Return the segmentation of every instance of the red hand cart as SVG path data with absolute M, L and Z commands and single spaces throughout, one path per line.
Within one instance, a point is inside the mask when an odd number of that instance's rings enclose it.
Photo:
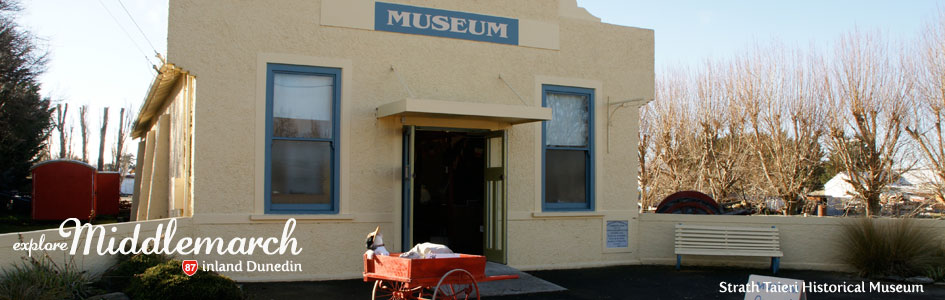
M 375 255 L 371 260 L 364 254 L 364 268 L 363 277 L 365 282 L 375 281 L 372 299 L 410 300 L 419 299 L 425 300 L 442 299 L 479 299 L 478 282 L 512 279 L 517 279 L 518 275 L 485 276 L 486 259 L 484 256 L 462 254 L 458 257 L 452 258 L 411 259 L 398 257 L 399 253 L 388 255 Z

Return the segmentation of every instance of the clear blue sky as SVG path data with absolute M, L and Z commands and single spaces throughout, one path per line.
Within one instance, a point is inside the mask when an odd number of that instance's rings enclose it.
M 69 103 L 69 114 L 75 125 L 73 144 L 75 152 L 79 156 L 78 109 L 79 105 L 90 105 L 89 125 L 93 128 L 100 128 L 101 112 L 105 106 L 110 107 L 109 133 L 105 142 L 111 146 L 117 131 L 118 112 L 121 107 L 131 107 L 136 114 L 155 73 L 149 64 L 159 64 L 151 47 L 136 27 L 117 0 L 20 0 L 24 8 L 18 19 L 18 23 L 40 39 L 40 44 L 48 50 L 49 62 L 47 71 L 41 78 L 42 94 L 55 100 Z M 121 0 L 124 5 L 158 52 L 165 53 L 166 47 L 167 1 L 131 0 Z M 97 160 L 98 140 L 97 129 L 92 129 L 89 146 L 91 162 Z M 136 153 L 137 143 L 131 143 L 127 153 Z M 112 155 L 110 150 L 106 150 L 106 161 L 111 161 Z
M 867 31 L 881 30 L 891 41 L 908 42 L 921 30 L 924 22 L 934 17 L 937 10 L 945 7 L 945 1 L 921 0 L 895 1 L 862 0 L 780 1 L 727 1 L 723 0 L 705 1 L 635 1 L 578 0 L 578 4 L 607 23 L 655 29 L 655 55 L 657 71 L 666 66 L 697 64 L 709 57 L 726 57 L 744 50 L 756 41 L 762 43 L 775 39 L 789 46 L 796 45 L 805 48 L 812 42 L 818 47 L 825 47 L 839 36 L 856 28 Z
M 909 42 L 921 30 L 922 24 L 935 16 L 936 11 L 945 7 L 945 2 L 929 0 L 887 1 L 866 0 L 820 1 L 626 1 L 578 0 L 578 4 L 607 23 L 655 29 L 656 72 L 667 66 L 696 64 L 707 58 L 726 57 L 741 51 L 756 41 L 763 43 L 775 39 L 785 44 L 805 47 L 812 42 L 822 48 L 843 34 L 857 28 L 864 30 L 882 30 L 892 41 Z M 44 95 L 70 102 L 71 112 L 84 103 L 92 106 L 92 127 L 99 123 L 101 107 L 112 106 L 111 124 L 117 124 L 117 108 L 125 106 L 138 108 L 155 73 L 148 63 L 157 64 L 153 51 L 165 53 L 166 44 L 167 0 L 120 0 L 154 46 L 153 50 L 116 0 L 36 0 L 23 2 L 25 10 L 18 20 L 22 25 L 44 40 L 50 52 L 49 70 L 41 79 Z M 132 154 L 136 145 L 132 143 Z M 111 12 L 117 22 L 107 12 Z

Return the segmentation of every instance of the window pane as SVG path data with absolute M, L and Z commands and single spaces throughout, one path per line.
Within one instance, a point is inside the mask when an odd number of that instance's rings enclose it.
M 547 149 L 545 156 L 546 163 L 545 172 L 545 199 L 546 203 L 586 203 L 586 160 L 585 151 L 567 150 L 557 150 Z
M 296 141 L 273 140 L 271 151 L 271 204 L 326 204 L 331 203 L 331 150 L 329 142 Z
M 325 138 L 331 138 L 332 128 L 332 109 L 333 77 L 323 76 L 275 73 L 273 79 L 273 136 L 280 137 Z
M 546 135 L 546 145 L 555 146 L 574 146 L 583 147 L 587 145 L 588 137 L 588 100 L 586 95 L 578 95 L 549 93 L 545 96 L 548 107 L 552 108 L 553 113 L 552 120 L 547 122 Z
M 504 163 L 503 142 L 503 138 L 499 137 L 488 138 L 487 141 L 488 156 L 487 161 L 487 167 L 502 167 Z

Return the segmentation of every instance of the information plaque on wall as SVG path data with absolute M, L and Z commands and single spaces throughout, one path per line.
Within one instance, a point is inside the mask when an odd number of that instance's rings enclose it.
M 622 220 L 607 220 L 606 223 L 606 229 L 607 235 L 606 248 L 628 248 L 628 221 Z

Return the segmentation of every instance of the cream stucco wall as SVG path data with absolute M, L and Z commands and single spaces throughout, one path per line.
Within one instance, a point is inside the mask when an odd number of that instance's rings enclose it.
M 639 256 L 642 264 L 675 264 L 674 243 L 674 232 L 676 223 L 722 226 L 757 227 L 766 227 L 775 226 L 779 229 L 783 256 L 781 260 L 781 268 L 841 271 L 851 271 L 850 267 L 842 263 L 842 227 L 858 221 L 858 218 L 785 216 L 719 216 L 664 214 L 640 214 L 639 231 Z M 744 266 L 764 268 L 770 264 L 770 259 L 763 257 L 713 256 L 702 256 L 684 255 L 682 259 L 683 266 L 692 265 L 715 265 Z M 940 236 L 945 235 L 945 220 L 916 219 L 916 226 L 928 228 L 933 235 Z M 888 222 L 892 219 L 879 219 L 879 222 Z
M 635 108 L 615 110 L 606 103 L 653 97 L 653 30 L 603 24 L 570 1 L 388 1 L 410 5 L 522 19 L 523 47 L 437 37 L 374 31 L 363 25 L 365 1 L 286 1 L 277 3 L 171 0 L 169 13 L 168 59 L 200 79 L 194 103 L 193 168 L 194 219 L 200 231 L 260 234 L 291 216 L 264 215 L 264 166 L 265 66 L 268 62 L 342 68 L 340 213 L 336 215 L 295 215 L 307 244 L 303 257 L 290 258 L 311 267 L 300 274 L 227 274 L 242 280 L 351 278 L 359 275 L 364 234 L 375 226 L 383 226 L 388 248 L 400 249 L 402 126 L 408 124 L 445 127 L 505 129 L 508 139 L 509 265 L 532 269 L 636 262 L 633 223 L 630 249 L 605 249 L 604 244 L 604 220 L 633 220 L 636 216 L 636 166 L 635 151 L 638 113 Z M 542 213 L 540 207 L 540 124 L 534 123 L 510 126 L 501 122 L 392 117 L 376 119 L 376 107 L 407 98 L 540 107 L 540 84 L 557 84 L 595 89 L 596 211 L 579 213 Z M 574 250 L 574 237 L 588 245 L 584 252 Z

